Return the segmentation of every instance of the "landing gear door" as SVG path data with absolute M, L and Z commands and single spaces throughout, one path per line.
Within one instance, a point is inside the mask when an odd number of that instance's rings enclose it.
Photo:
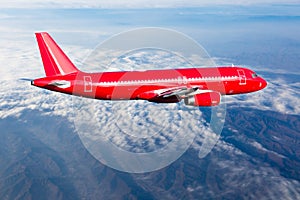
M 240 80 L 239 85 L 246 85 L 246 78 L 244 70 L 240 69 L 238 69 L 237 72 L 238 72 L 239 80 Z
M 91 76 L 84 76 L 84 92 L 92 92 L 92 80 Z

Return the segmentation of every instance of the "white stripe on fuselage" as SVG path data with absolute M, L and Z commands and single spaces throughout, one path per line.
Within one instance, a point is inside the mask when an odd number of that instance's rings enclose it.
M 187 82 L 189 83 L 196 82 L 200 82 L 198 81 L 205 82 L 209 82 L 224 81 L 228 81 L 239 80 L 239 77 L 237 76 L 225 76 L 219 77 L 221 76 L 218 76 L 214 77 L 201 77 L 189 78 L 185 78 L 179 77 L 181 78 L 165 79 L 160 79 L 140 80 L 135 80 L 123 81 L 119 81 L 103 82 L 95 83 L 92 85 L 101 86 L 112 86 L 116 85 L 120 86 L 135 85 L 147 84 L 168 83 L 172 84 L 176 83 L 180 85 L 182 85 L 187 84 L 183 82 Z

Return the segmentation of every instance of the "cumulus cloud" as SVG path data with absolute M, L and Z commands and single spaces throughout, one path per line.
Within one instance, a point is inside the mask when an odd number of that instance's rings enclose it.
M 275 111 L 287 114 L 300 114 L 300 106 L 298 100 L 300 95 L 299 90 L 297 87 L 299 85 L 299 81 L 293 84 L 289 84 L 287 80 L 282 79 L 268 80 L 267 78 L 268 86 L 264 90 L 251 94 L 240 95 L 232 96 L 226 96 L 226 100 L 228 104 L 233 107 L 249 107 L 258 108 L 264 110 L 268 110 Z
M 12 1 L 2 2 L 0 7 L 5 8 L 153 8 L 164 7 L 162 8 L 171 7 L 194 7 L 208 5 L 239 5 L 262 4 L 295 4 L 300 2 L 296 0 L 283 1 L 281 0 L 262 0 L 264 1 L 256 0 L 250 1 L 246 0 L 242 0 L 238 1 L 234 0 L 227 1 L 217 0 L 212 1 L 204 0 L 199 1 L 195 0 L 191 1 L 175 0 L 172 1 L 168 0 L 151 0 L 153 1 L 145 0 L 124 1 L 122 0 L 109 1 L 99 0 L 88 0 L 84 1 L 78 0 L 68 0 L 64 1 L 52 0 L 43 1 L 39 0 L 26 1 L 22 0 L 16 0 Z

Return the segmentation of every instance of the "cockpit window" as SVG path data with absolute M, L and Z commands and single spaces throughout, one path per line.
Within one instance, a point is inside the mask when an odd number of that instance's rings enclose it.
M 255 73 L 253 73 L 252 76 L 252 78 L 255 78 L 259 76 Z

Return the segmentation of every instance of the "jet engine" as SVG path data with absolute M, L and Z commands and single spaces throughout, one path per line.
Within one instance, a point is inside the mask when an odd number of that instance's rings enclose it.
M 187 97 L 184 99 L 184 103 L 187 105 L 194 106 L 215 106 L 219 104 L 221 99 L 221 96 L 219 92 L 211 91 L 212 92 L 207 92 L 196 94 L 192 96 Z

